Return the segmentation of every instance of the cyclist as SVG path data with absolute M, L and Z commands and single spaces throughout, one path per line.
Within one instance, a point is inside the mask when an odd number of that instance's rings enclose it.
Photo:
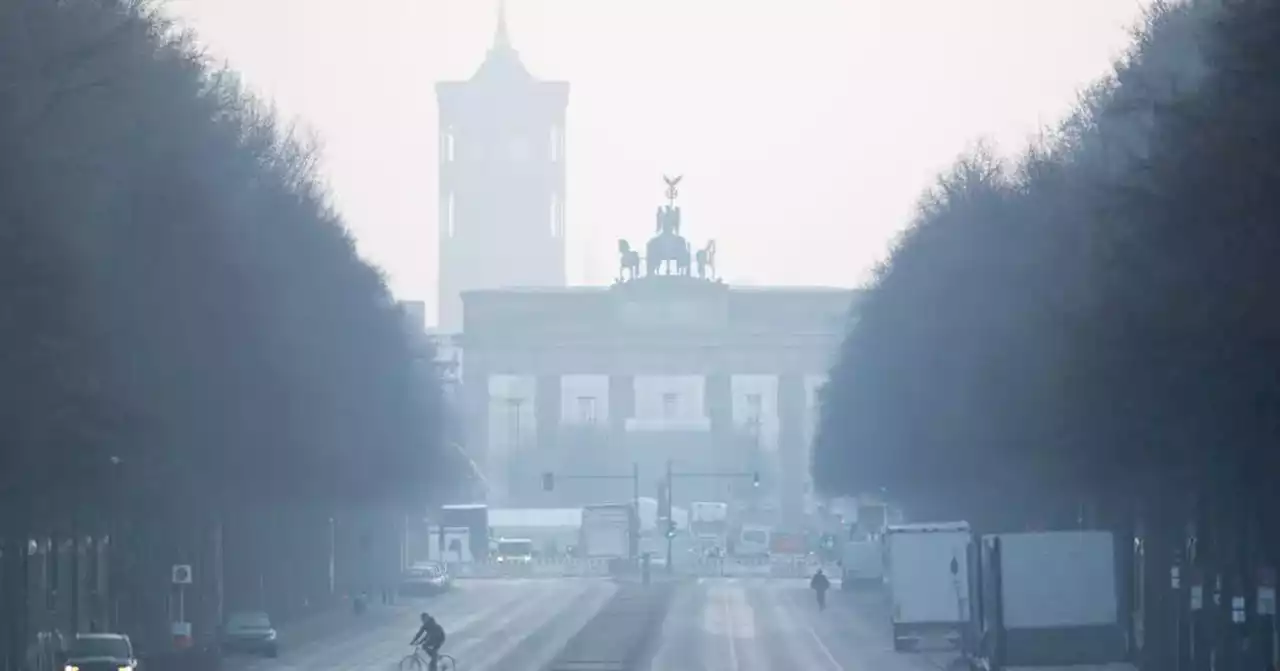
M 830 586 L 830 582 L 821 569 L 820 568 L 812 578 L 810 582 L 810 588 L 814 590 L 816 594 L 818 605 L 820 610 L 825 610 L 825 595 Z
M 411 642 L 411 646 L 421 646 L 423 651 L 430 657 L 429 671 L 437 671 L 439 655 L 439 650 L 445 641 L 446 635 L 441 625 L 431 616 L 424 611 L 421 615 L 421 626 Z

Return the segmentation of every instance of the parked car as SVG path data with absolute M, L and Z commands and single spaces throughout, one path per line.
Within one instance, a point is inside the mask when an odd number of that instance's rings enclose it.
M 223 652 L 243 652 L 260 654 L 270 657 L 278 657 L 279 649 L 278 634 L 267 613 L 260 611 L 241 611 L 231 613 L 221 629 L 219 642 Z
M 405 570 L 401 587 L 401 592 L 420 594 L 433 594 L 448 590 L 452 584 L 452 578 L 445 564 L 434 561 L 423 561 L 415 563 Z
M 77 634 L 68 647 L 65 656 L 65 668 L 69 671 L 123 671 L 136 669 L 138 665 L 130 639 L 123 634 L 103 633 Z

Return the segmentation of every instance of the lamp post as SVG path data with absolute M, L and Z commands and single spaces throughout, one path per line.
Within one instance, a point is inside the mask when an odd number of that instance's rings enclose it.
M 117 548 L 120 548 L 119 530 L 124 511 L 124 502 L 117 497 L 109 497 L 113 503 L 110 509 L 107 533 L 106 544 L 109 554 L 107 558 L 108 564 L 108 574 L 111 574 L 112 561 L 118 559 L 121 553 Z M 118 629 L 119 605 L 119 599 L 118 590 L 108 581 L 107 589 L 109 596 L 110 607 L 104 625 L 110 630 Z M 113 454 L 109 459 L 111 476 L 108 480 L 120 491 L 129 491 L 123 485 L 123 459 Z

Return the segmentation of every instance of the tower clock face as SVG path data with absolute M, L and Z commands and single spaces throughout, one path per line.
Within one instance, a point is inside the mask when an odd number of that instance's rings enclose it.
M 509 148 L 509 153 L 510 157 L 513 161 L 522 162 L 529 160 L 531 156 L 531 152 L 529 144 L 527 140 L 522 138 L 517 138 L 511 141 Z

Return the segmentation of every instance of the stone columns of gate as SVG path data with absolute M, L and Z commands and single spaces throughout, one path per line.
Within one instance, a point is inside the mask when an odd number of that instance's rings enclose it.
M 556 447 L 561 417 L 561 376 L 557 374 L 538 375 L 536 382 L 535 407 L 535 416 L 537 436 L 537 445 L 539 449 L 547 449 Z
M 778 449 L 780 468 L 780 483 L 781 502 L 784 524 L 795 525 L 802 520 L 804 509 L 804 484 L 808 477 L 804 471 L 806 461 L 805 452 L 808 448 L 804 441 L 806 395 L 803 375 L 787 373 L 779 376 L 778 385 L 779 426 Z
M 732 412 L 731 375 L 724 373 L 713 373 L 706 376 L 704 391 L 706 412 L 711 425 L 712 434 L 718 439 L 731 434 L 732 430 Z
M 490 396 L 488 371 L 476 365 L 468 365 L 463 370 L 462 403 L 465 425 L 465 432 L 463 446 L 467 454 L 488 477 L 488 469 L 492 462 L 489 432 L 492 402 Z
M 624 444 L 627 420 L 635 416 L 635 383 L 633 375 L 625 374 L 615 374 L 609 376 L 608 389 L 608 413 L 612 440 L 616 446 Z

